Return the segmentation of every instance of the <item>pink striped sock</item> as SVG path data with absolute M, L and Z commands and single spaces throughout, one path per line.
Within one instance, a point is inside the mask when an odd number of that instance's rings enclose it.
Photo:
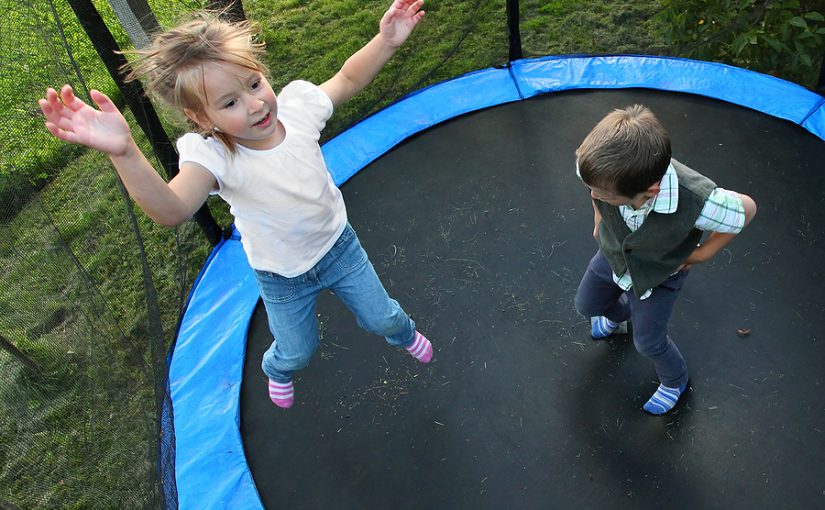
M 276 405 L 282 408 L 291 408 L 294 402 L 294 389 L 293 382 L 281 383 L 274 381 L 270 379 L 268 383 L 268 390 L 271 401 Z
M 419 332 L 415 330 L 415 335 L 412 344 L 406 347 L 406 350 L 419 361 L 426 364 L 430 362 L 433 356 L 433 350 L 431 342 Z

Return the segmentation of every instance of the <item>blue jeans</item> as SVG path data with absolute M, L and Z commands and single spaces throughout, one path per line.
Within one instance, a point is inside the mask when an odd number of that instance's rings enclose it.
M 288 278 L 275 273 L 255 270 L 255 274 L 267 313 L 269 326 L 275 340 L 263 356 L 262 367 L 267 376 L 274 381 L 284 383 L 292 380 L 294 371 L 306 367 L 319 345 L 319 337 L 316 310 L 317 295 L 324 289 L 330 289 L 353 312 L 361 328 L 384 337 L 389 344 L 400 347 L 409 346 L 414 340 L 415 324 L 394 299 L 389 297 L 351 226 L 348 224 L 337 241 L 325 256 L 309 271 L 296 277 Z
M 679 350 L 667 333 L 668 324 L 675 301 L 689 271 L 680 271 L 652 290 L 651 295 L 643 300 L 638 299 L 632 291 L 624 291 L 613 281 L 613 272 L 600 249 L 591 260 L 578 288 L 575 298 L 576 311 L 585 317 L 604 316 L 615 322 L 621 322 L 632 318 L 633 342 L 637 351 L 652 360 L 657 374 L 661 383 L 669 387 L 680 387 L 688 381 L 687 365 Z

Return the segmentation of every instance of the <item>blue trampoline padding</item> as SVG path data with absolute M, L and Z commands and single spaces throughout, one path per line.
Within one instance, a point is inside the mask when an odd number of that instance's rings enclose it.
M 824 106 L 825 98 L 800 86 L 778 78 L 723 64 L 696 61 L 687 59 L 643 56 L 613 56 L 583 57 L 552 57 L 515 61 L 512 65 L 519 89 L 524 97 L 562 90 L 604 88 L 647 88 L 701 95 L 743 106 L 801 125 L 821 138 L 825 138 Z
M 170 389 L 174 412 L 176 443 L 175 471 L 177 483 L 179 509 L 263 509 L 245 458 L 239 428 L 239 406 L 241 375 L 243 370 L 247 331 L 259 294 L 254 276 L 247 262 L 238 236 L 234 235 L 217 247 L 203 271 L 198 285 L 194 290 L 180 327 L 177 343 L 170 367 Z
M 801 124 L 804 128 L 813 133 L 825 141 L 825 98 L 819 98 L 821 99 L 819 107 L 811 113 L 807 119 Z
M 825 140 L 825 98 L 801 87 L 779 79 L 725 65 L 670 58 L 627 56 L 601 57 L 552 57 L 515 61 L 510 69 L 484 69 L 429 87 L 407 97 L 352 127 L 323 146 L 324 157 L 338 186 L 382 154 L 411 135 L 456 116 L 479 109 L 555 91 L 594 88 L 647 88 L 698 94 L 745 106 L 798 124 Z M 245 458 L 239 427 L 239 400 L 248 326 L 258 298 L 258 288 L 236 231 L 233 237 L 216 247 L 192 290 L 180 328 L 169 371 L 176 440 L 176 480 L 180 509 L 263 509 Z

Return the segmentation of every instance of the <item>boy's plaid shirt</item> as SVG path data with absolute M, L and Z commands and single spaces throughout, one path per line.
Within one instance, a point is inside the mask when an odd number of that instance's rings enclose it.
M 745 218 L 744 206 L 737 193 L 720 188 L 715 188 L 711 193 L 695 223 L 696 228 L 703 231 L 713 231 L 723 233 L 738 234 L 744 228 Z M 673 166 L 669 165 L 668 169 L 660 184 L 660 192 L 654 197 L 649 200 L 639 209 L 634 209 L 629 206 L 619 206 L 620 212 L 626 224 L 631 231 L 636 231 L 644 222 L 649 212 L 654 211 L 661 214 L 672 214 L 677 210 L 678 202 L 678 178 Z M 632 289 L 632 280 L 629 272 L 621 276 L 613 275 L 614 281 L 624 290 Z M 646 299 L 650 294 L 652 289 L 648 289 L 640 299 Z

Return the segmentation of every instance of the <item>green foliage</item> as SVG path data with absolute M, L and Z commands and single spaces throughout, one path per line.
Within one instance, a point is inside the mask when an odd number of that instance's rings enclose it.
M 723 62 L 781 77 L 814 88 L 818 69 L 825 49 L 825 20 L 822 1 L 771 0 L 665 0 L 663 9 L 654 19 L 654 25 L 663 38 L 670 53 L 691 58 Z

